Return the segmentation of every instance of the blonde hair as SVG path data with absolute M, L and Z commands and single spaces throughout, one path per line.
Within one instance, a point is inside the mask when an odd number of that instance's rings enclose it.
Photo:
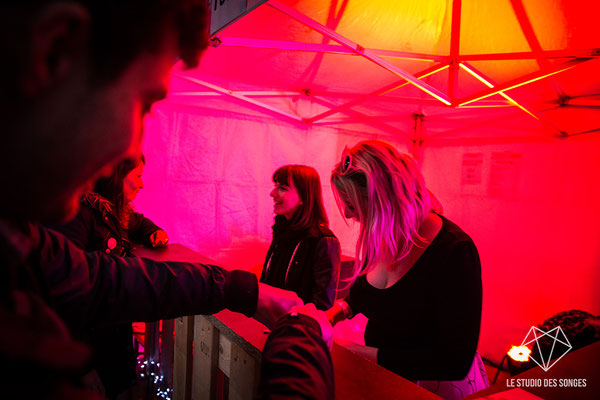
M 362 141 L 344 152 L 343 158 L 332 171 L 331 182 L 340 212 L 344 214 L 344 205 L 352 207 L 361 225 L 356 248 L 355 275 L 369 272 L 377 262 L 390 257 L 392 265 L 406 257 L 415 244 L 416 239 L 420 238 L 418 232 L 422 223 L 431 210 L 431 198 L 423 177 L 415 161 L 410 155 L 399 152 L 387 142 L 376 140 Z

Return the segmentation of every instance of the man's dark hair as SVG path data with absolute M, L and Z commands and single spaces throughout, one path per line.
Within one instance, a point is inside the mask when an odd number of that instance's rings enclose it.
M 160 41 L 160 37 L 170 24 L 178 36 L 179 56 L 188 67 L 196 67 L 201 52 L 206 48 L 208 41 L 208 32 L 206 0 L 81 0 L 88 8 L 92 16 L 92 24 L 91 45 L 93 66 L 96 70 L 97 76 L 111 78 L 118 74 L 142 51 L 153 51 Z
M 207 46 L 208 40 L 208 13 L 206 0 L 74 0 L 88 9 L 91 18 L 90 47 L 90 59 L 95 79 L 108 80 L 115 78 L 143 51 L 151 51 L 157 48 L 167 28 L 171 28 L 177 35 L 179 56 L 188 68 L 196 66 L 200 55 Z M 58 0 L 4 0 L 0 6 L 0 50 L 5 55 L 14 56 L 23 55 L 28 48 L 22 44 L 29 42 L 30 26 L 36 14 L 46 5 L 58 2 Z M 24 57 L 19 59 L 1 63 L 0 72 L 6 76 L 18 76 L 19 65 L 14 65 Z

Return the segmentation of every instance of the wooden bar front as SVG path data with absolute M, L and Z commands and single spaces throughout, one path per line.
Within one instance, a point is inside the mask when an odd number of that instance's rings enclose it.
M 260 376 L 260 364 L 261 354 L 269 332 L 265 326 L 253 319 L 226 309 L 212 316 L 190 316 L 176 319 L 173 373 L 173 400 L 219 399 L 224 398 L 235 400 L 252 399 L 255 393 Z M 345 400 L 362 399 L 425 399 L 440 400 L 440 397 L 334 343 L 331 353 L 334 367 L 336 398 Z M 168 248 L 159 250 L 137 249 L 136 255 L 159 260 L 183 261 L 216 263 L 180 245 L 172 244 Z M 159 359 L 168 359 L 169 355 L 161 354 Z M 162 372 L 165 376 L 169 374 L 166 370 Z

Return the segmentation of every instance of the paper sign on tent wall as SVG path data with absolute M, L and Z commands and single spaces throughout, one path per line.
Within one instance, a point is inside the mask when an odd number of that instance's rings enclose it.
M 508 198 L 514 198 L 516 194 L 517 183 L 519 175 L 521 159 L 521 154 L 506 152 L 492 152 L 490 173 L 489 194 L 493 196 Z
M 211 37 L 227 26 L 267 1 L 268 0 L 207 0 L 209 5 L 211 15 L 210 18 L 210 35 Z
M 461 184 L 464 185 L 481 185 L 482 181 L 483 153 L 463 153 L 462 165 Z

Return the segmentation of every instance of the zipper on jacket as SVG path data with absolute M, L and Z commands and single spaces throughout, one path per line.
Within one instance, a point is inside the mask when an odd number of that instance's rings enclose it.
M 299 241 L 295 248 L 293 253 L 290 259 L 286 272 L 284 280 L 284 287 L 287 283 L 287 279 L 288 275 L 290 269 L 295 255 L 302 241 Z
M 277 244 L 275 244 L 275 246 L 267 262 L 265 274 L 265 277 L 268 277 L 269 274 L 271 261 L 274 253 L 277 248 Z

